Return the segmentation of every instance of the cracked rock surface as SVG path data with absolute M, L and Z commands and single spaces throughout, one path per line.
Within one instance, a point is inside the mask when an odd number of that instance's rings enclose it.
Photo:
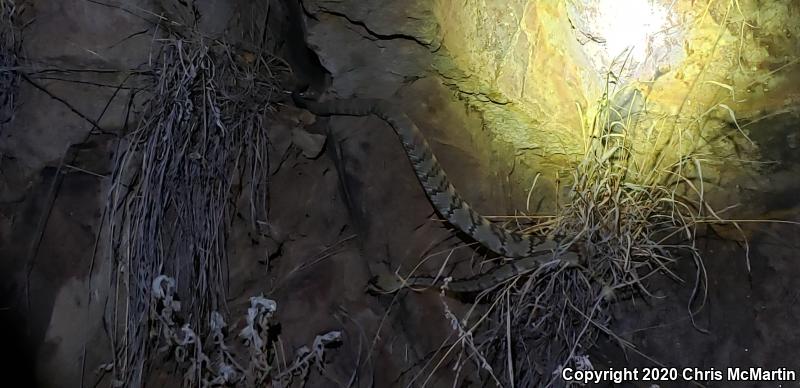
M 509 161 L 508 154 L 529 153 L 543 155 L 542 146 L 527 138 L 503 138 L 485 127 L 489 125 L 519 125 L 503 111 L 514 108 L 504 98 L 481 86 L 491 82 L 499 84 L 504 94 L 532 101 L 533 113 L 551 117 L 570 116 L 574 107 L 572 100 L 544 106 L 533 91 L 579 97 L 584 75 L 571 61 L 569 51 L 557 51 L 556 58 L 537 54 L 539 26 L 561 11 L 544 3 L 523 1 L 483 2 L 466 8 L 458 1 L 422 2 L 383 1 L 377 11 L 370 2 L 304 0 L 308 25 L 308 42 L 333 79 L 329 91 L 333 97 L 373 97 L 390 99 L 404 108 L 424 132 L 458 190 L 481 211 L 488 214 L 509 214 L 525 205 L 519 194 L 527 176 L 517 171 L 537 172 L 543 159 L 517 158 L 517 170 L 501 161 Z M 684 304 L 691 296 L 685 285 L 665 280 L 657 285 L 668 298 L 654 301 L 651 309 L 620 306 L 619 332 L 642 348 L 642 352 L 670 366 L 724 368 L 731 365 L 766 365 L 775 368 L 799 363 L 778 349 L 800 345 L 797 334 L 780 328 L 798 315 L 794 307 L 778 317 L 779 306 L 795 305 L 786 284 L 795 283 L 791 274 L 776 275 L 792 257 L 791 238 L 798 230 L 776 225 L 785 235 L 779 239 L 774 231 L 750 231 L 752 270 L 749 276 L 741 249 L 711 237 L 700 242 L 707 252 L 708 284 L 711 290 L 708 303 L 692 324 Z M 341 184 L 350 191 L 347 196 L 352 218 L 359 220 L 363 243 L 361 247 L 372 274 L 399 267 L 410 268 L 426 253 L 425 244 L 448 236 L 425 219 L 432 211 L 415 181 L 388 126 L 373 118 L 330 118 L 330 124 L 342 163 Z M 409 294 L 390 312 L 398 342 L 409 341 L 420 356 L 437 345 L 434 336 L 418 336 L 419 321 L 443 316 L 435 295 Z M 619 353 L 615 344 L 607 344 L 592 357 L 596 367 L 653 366 L 647 358 Z M 782 198 L 798 187 L 780 177 L 798 169 L 794 162 L 768 177 L 770 182 L 749 186 Z M 459 68 L 457 55 L 465 52 L 476 55 L 484 67 Z M 773 214 L 775 201 L 759 199 L 752 202 L 752 213 Z M 542 190 L 533 195 L 543 203 L 551 202 L 554 182 L 545 179 Z M 797 202 L 786 203 L 781 217 L 797 220 Z M 695 268 L 685 261 L 677 272 L 692 280 Z M 423 263 L 421 273 L 434 273 L 441 261 Z M 725 176 L 718 180 L 732 186 L 750 179 Z M 729 203 L 743 198 L 732 192 L 717 194 Z M 530 78 L 534 66 L 551 78 Z M 421 15 L 439 23 L 440 27 L 419 20 Z M 568 26 L 549 26 L 551 32 L 562 28 L 566 38 Z M 476 105 L 483 104 L 478 114 L 464 107 Z M 770 307 L 754 310 L 753 300 Z M 437 335 L 446 335 L 449 329 L 440 327 Z M 546 132 L 550 137 L 564 134 Z M 777 249 L 776 238 L 784 245 Z M 712 331 L 707 335 L 697 327 Z
M 441 346 L 451 344 L 455 333 L 444 315 L 442 300 L 436 292 L 408 293 L 399 298 L 366 295 L 364 287 L 372 276 L 397 271 L 405 275 L 426 257 L 416 273 L 434 275 L 445 262 L 454 267 L 453 277 L 474 275 L 482 253 L 465 245 L 472 243 L 441 222 L 422 191 L 391 128 L 376 117 L 313 118 L 286 103 L 271 123 L 271 237 L 254 235 L 245 221 L 237 220 L 230 232 L 230 314 L 240 318 L 251 296 L 263 293 L 277 302 L 283 350 L 289 355 L 324 331 L 343 330 L 343 346 L 328 353 L 327 376 L 312 373 L 307 386 L 329 388 L 334 380 L 357 387 L 422 386 L 430 369 L 424 365 Z M 420 127 L 456 187 L 475 208 L 488 215 L 507 215 L 525 207 L 526 191 L 536 173 L 546 170 L 539 163 L 544 146 L 530 139 L 500 139 L 490 124 L 520 125 L 503 114 L 513 104 L 474 81 L 477 76 L 505 80 L 512 95 L 523 92 L 519 83 L 539 82 L 543 91 L 561 78 L 532 80 L 510 65 L 495 71 L 457 68 L 449 57 L 464 36 L 483 34 L 489 38 L 477 49 L 487 61 L 529 61 L 531 67 L 545 58 L 524 58 L 508 47 L 530 48 L 536 37 L 521 34 L 515 26 L 535 16 L 522 0 L 475 2 L 477 16 L 498 21 L 489 28 L 456 16 L 462 1 L 394 0 L 303 0 L 301 10 L 306 23 L 307 43 L 330 76 L 329 97 L 385 97 L 402 108 Z M 0 291 L 18 298 L 0 301 L 0 323 L 25 322 L 0 333 L 2 343 L 24 362 L 8 367 L 45 387 L 78 386 L 99 365 L 109 361 L 101 301 L 108 281 L 97 274 L 106 272 L 103 261 L 92 262 L 114 149 L 112 139 L 99 133 L 83 143 L 92 126 L 63 103 L 29 84 L 23 84 L 17 120 L 0 138 Z M 621 306 L 620 332 L 647 354 L 671 366 L 724 367 L 732 365 L 800 368 L 796 354 L 800 339 L 794 329 L 798 313 L 797 229 L 774 224 L 753 236 L 752 272 L 748 274 L 740 249 L 711 238 L 704 248 L 715 255 L 708 263 L 710 303 L 695 322 L 710 334 L 699 333 L 686 316 L 686 285 L 664 284 L 667 299 L 655 301 L 650 311 Z M 71 68 L 132 69 L 148 60 L 151 35 L 138 33 L 149 28 L 131 14 L 86 0 L 34 0 L 35 21 L 26 32 L 26 48 L 35 63 Z M 38 84 L 108 130 L 123 128 L 125 90 L 103 111 L 115 88 L 125 76 L 95 71 L 50 75 Z M 798 160 L 781 146 L 793 142 L 794 126 L 772 126 L 754 139 L 768 145 L 789 167 L 761 178 L 765 183 L 736 190 L 755 192 L 786 209 L 796 205 Z M 204 15 L 202 28 L 210 35 L 222 35 L 254 6 L 246 1 L 197 0 Z M 648 360 L 616 353 L 612 343 L 593 358 L 596 367 L 651 366 Z M 545 175 L 538 181 L 531 211 L 546 211 L 553 202 L 555 179 Z M 426 387 L 453 387 L 454 371 L 442 366 L 427 382 Z M 156 1 L 127 1 L 121 3 L 157 10 Z M 484 386 L 472 373 L 463 386 Z M 56 168 L 64 157 L 73 163 L 59 174 Z M 447 299 L 455 315 L 466 306 Z M 798 221 L 796 210 L 775 216 Z M 276 12 L 292 8 L 277 6 L 288 2 L 270 1 Z M 690 262 L 679 273 L 693 275 Z M 152 386 L 169 386 L 157 376 Z M 443 19 L 450 20 L 452 30 L 441 27 Z M 755 201 L 748 206 L 763 210 Z

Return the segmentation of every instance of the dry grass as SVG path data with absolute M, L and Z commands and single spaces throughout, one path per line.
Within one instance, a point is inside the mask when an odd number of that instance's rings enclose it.
M 708 203 L 705 181 L 709 164 L 750 163 L 738 157 L 722 161 L 714 146 L 746 154 L 754 149 L 752 141 L 740 125 L 732 108 L 740 92 L 730 85 L 709 78 L 704 66 L 687 91 L 682 104 L 668 115 L 648 111 L 646 101 L 626 98 L 630 90 L 620 89 L 616 77 L 609 75 L 604 96 L 597 104 L 580 113 L 582 118 L 581 138 L 585 140 L 583 153 L 569 175 L 569 195 L 554 215 L 533 217 L 516 216 L 512 218 L 520 228 L 534 235 L 554 237 L 582 252 L 581 262 L 556 262 L 538 268 L 535 272 L 514 278 L 478 295 L 475 302 L 465 314 L 456 317 L 442 297 L 445 319 L 452 325 L 453 333 L 417 372 L 408 386 L 426 385 L 443 365 L 451 366 L 459 377 L 474 372 L 476 380 L 504 387 L 561 386 L 560 372 L 563 368 L 592 369 L 591 350 L 602 336 L 617 342 L 623 348 L 638 352 L 633 345 L 614 333 L 611 306 L 618 301 L 651 298 L 659 293 L 651 289 L 654 278 L 669 277 L 691 288 L 691 296 L 687 303 L 687 315 L 692 321 L 706 301 L 706 273 L 702 255 L 696 244 L 697 236 L 709 225 L 724 225 L 740 232 L 749 269 L 749 249 L 746 236 L 738 223 L 751 221 L 726 219 Z M 713 101 L 701 111 L 690 110 L 688 100 L 702 83 L 718 89 Z M 693 278 L 686 281 L 673 272 L 676 260 L 689 260 L 696 268 Z M 626 105 L 619 106 L 618 101 L 631 101 Z
M 612 315 L 609 306 L 616 300 L 642 296 L 653 297 L 647 285 L 650 277 L 661 273 L 678 278 L 671 270 L 671 263 L 683 255 L 693 258 L 698 265 L 698 278 L 705 278 L 701 257 L 694 245 L 697 227 L 697 202 L 679 194 L 668 184 L 651 182 L 647 184 L 626 181 L 629 170 L 615 165 L 610 159 L 615 147 L 603 146 L 597 142 L 597 152 L 591 152 L 576 170 L 570 200 L 550 223 L 536 226 L 544 233 L 561 236 L 570 244 L 579 246 L 583 254 L 581 262 L 542 268 L 528 278 L 517 278 L 486 297 L 493 300 L 495 307 L 485 322 L 487 329 L 481 332 L 479 349 L 484 349 L 488 359 L 504 361 L 507 372 L 502 380 L 506 386 L 537 386 L 557 380 L 556 373 L 563 367 L 587 368 L 589 352 L 600 334 L 611 334 Z M 695 292 L 703 293 L 704 282 L 694 282 Z M 682 167 L 676 165 L 670 168 L 671 173 Z
M 459 319 L 449 318 L 460 333 L 457 344 L 465 353 L 462 362 L 472 359 L 481 370 L 487 371 L 497 385 L 509 387 L 545 386 L 558 380 L 558 373 L 563 367 L 590 368 L 589 352 L 601 334 L 610 335 L 624 346 L 629 345 L 614 335 L 610 327 L 612 320 L 610 305 L 618 300 L 653 295 L 647 286 L 649 278 L 661 273 L 677 278 L 669 265 L 683 255 L 694 259 L 698 269 L 698 279 L 693 283 L 701 305 L 704 299 L 704 271 L 700 254 L 694 245 L 698 221 L 696 210 L 698 203 L 678 194 L 666 184 L 633 184 L 625 181 L 627 169 L 614 166 L 607 157 L 610 150 L 598 143 L 575 172 L 571 199 L 553 219 L 533 225 L 534 233 L 561 236 L 568 244 L 580 247 L 583 257 L 579 263 L 554 263 L 540 268 L 532 274 L 515 278 L 479 295 L 476 304 L 465 317 Z M 693 299 L 690 303 L 690 316 L 696 312 Z
M 267 120 L 274 108 L 273 102 L 280 89 L 276 72 L 287 71 L 285 65 L 266 50 L 239 50 L 224 42 L 206 37 L 195 30 L 161 18 L 161 36 L 154 37 L 155 52 L 152 56 L 137 128 L 124 136 L 117 154 L 108 206 L 110 244 L 116 268 L 111 278 L 115 293 L 112 317 L 113 379 L 126 386 L 139 386 L 147 377 L 151 362 L 164 337 L 152 334 L 159 332 L 155 311 L 160 302 L 153 294 L 153 281 L 163 275 L 174 278 L 175 300 L 181 301 L 182 323 L 201 339 L 213 329 L 213 314 L 226 313 L 227 266 L 226 245 L 228 229 L 240 196 L 248 200 L 253 227 L 266 219 L 269 127 Z M 194 368 L 186 381 L 196 383 L 204 378 L 204 368 Z M 252 40 L 259 43 L 261 34 L 254 30 Z
M 702 165 L 705 160 L 697 150 L 687 149 L 683 123 L 668 117 L 643 118 L 613 109 L 614 91 L 610 90 L 590 115 L 584 116 L 585 154 L 572 173 L 569 197 L 552 217 L 530 218 L 526 231 L 537 235 L 555 237 L 583 253 L 580 262 L 558 262 L 538 268 L 534 273 L 512 279 L 480 294 L 472 308 L 458 319 L 445 307 L 445 318 L 453 324 L 457 340 L 431 360 L 423 369 L 436 369 L 449 357 L 454 357 L 459 375 L 470 369 L 479 374 L 478 379 L 506 387 L 558 386 L 562 368 L 592 369 L 590 351 L 600 336 L 608 336 L 625 348 L 633 349 L 632 345 L 613 333 L 611 305 L 620 300 L 655 297 L 649 286 L 651 278 L 664 275 L 680 281 L 671 264 L 680 259 L 692 260 L 696 267 L 695 278 L 683 283 L 693 288 L 687 314 L 692 319 L 706 301 L 706 275 L 701 253 L 694 244 L 699 230 L 708 223 L 738 225 L 735 221 L 723 220 L 706 202 Z M 474 367 L 461 370 L 470 363 Z

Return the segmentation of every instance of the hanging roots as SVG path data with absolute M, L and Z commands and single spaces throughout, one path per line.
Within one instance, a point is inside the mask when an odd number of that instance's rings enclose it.
M 239 194 L 249 199 L 251 222 L 255 225 L 266 218 L 268 157 L 268 118 L 274 110 L 273 100 L 280 89 L 276 72 L 286 71 L 284 64 L 268 53 L 239 50 L 223 42 L 206 38 L 196 31 L 188 30 L 159 39 L 161 49 L 154 57 L 145 89 L 147 96 L 136 129 L 125 136 L 118 151 L 108 206 L 112 252 L 117 267 L 112 276 L 112 286 L 117 288 L 114 312 L 113 350 L 115 355 L 114 378 L 126 386 L 139 386 L 147 375 L 147 366 L 156 345 L 150 338 L 158 322 L 150 319 L 154 308 L 151 285 L 161 274 L 174 278 L 175 300 L 181 300 L 187 327 L 202 337 L 211 330 L 212 312 L 226 311 L 227 268 L 226 243 L 228 229 Z

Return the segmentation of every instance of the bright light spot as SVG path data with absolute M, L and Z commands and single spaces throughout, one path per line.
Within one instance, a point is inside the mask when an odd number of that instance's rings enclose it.
M 627 50 L 631 50 L 632 59 L 640 62 L 645 60 L 649 41 L 659 32 L 665 29 L 667 25 L 667 9 L 649 1 L 635 0 L 601 0 L 596 3 L 600 12 L 593 22 L 606 41 L 605 47 L 610 57 L 621 55 Z
M 569 8 L 570 18 L 585 52 L 600 73 L 613 71 L 622 78 L 646 78 L 655 76 L 658 66 L 674 64 L 682 52 L 680 39 L 682 35 L 675 16 L 668 7 L 655 0 L 572 0 Z M 624 74 L 620 74 L 619 69 L 627 58 Z

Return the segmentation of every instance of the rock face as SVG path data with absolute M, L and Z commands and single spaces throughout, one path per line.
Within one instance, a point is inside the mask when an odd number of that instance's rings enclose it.
M 765 111 L 798 110 L 796 84 L 800 71 L 791 59 L 797 55 L 798 30 L 796 26 L 777 27 L 773 20 L 757 27 L 756 14 L 776 15 L 776 21 L 800 14 L 800 5 L 784 0 L 765 2 L 737 1 L 737 9 L 728 9 L 728 4 L 713 4 L 708 7 L 696 7 L 692 1 L 610 2 L 570 2 L 510 0 L 464 2 L 452 0 L 432 1 L 434 15 L 439 23 L 443 57 L 437 63 L 437 70 L 463 93 L 504 104 L 502 111 L 476 102 L 473 106 L 485 114 L 488 126 L 494 135 L 520 149 L 538 148 L 544 154 L 581 152 L 582 128 L 597 110 L 597 102 L 606 92 L 606 73 L 613 58 L 621 56 L 611 69 L 619 77 L 610 88 L 609 94 L 626 86 L 640 90 L 647 99 L 647 111 L 654 117 L 669 116 L 691 121 L 703 117 L 713 118 L 709 124 L 702 126 L 685 125 L 686 141 L 700 145 L 699 132 L 720 131 L 720 121 L 729 122 L 728 107 L 735 112 L 738 119 L 751 118 Z M 663 32 L 640 20 L 626 21 L 628 17 L 653 18 L 653 23 L 663 23 Z M 618 9 L 597 9 L 622 5 L 637 8 L 624 12 Z M 726 90 L 739 96 L 725 99 Z
M 122 87 L 128 76 L 128 69 L 135 69 L 147 61 L 151 38 L 147 33 L 133 34 L 150 28 L 142 19 L 120 9 L 82 1 L 18 2 L 21 22 L 27 23 L 22 35 L 24 64 L 27 80 L 21 83 L 16 117 L 0 134 L 0 267 L 1 298 L 0 321 L 16 330 L 5 332 L 23 347 L 17 354 L 3 354 L 4 358 L 14 357 L 31 366 L 31 375 L 22 375 L 26 369 L 11 370 L 9 376 L 18 376 L 28 386 L 52 386 L 77 385 L 83 373 L 90 376 L 97 365 L 108 360 L 102 325 L 102 299 L 105 295 L 107 280 L 99 275 L 108 268 L 100 257 L 94 257 L 106 186 L 104 176 L 109 170 L 113 138 L 100 132 L 117 132 L 127 124 L 125 112 L 133 89 Z M 143 7 L 153 7 L 149 2 L 136 2 Z M 88 279 L 94 261 L 94 279 Z
M 413 83 L 423 78 L 429 78 L 428 87 L 438 84 L 442 86 L 430 91 L 458 104 L 451 96 L 454 92 L 461 104 L 477 112 L 482 125 L 469 127 L 465 121 L 439 122 L 433 127 L 430 114 L 414 117 L 421 128 L 442 133 L 451 138 L 470 138 L 481 145 L 468 150 L 486 169 L 509 175 L 488 185 L 510 185 L 505 190 L 518 207 L 534 176 L 542 171 L 533 166 L 542 165 L 542 157 L 548 155 L 552 164 L 568 148 L 577 147 L 572 135 L 562 130 L 567 127 L 579 127 L 572 97 L 577 90 L 560 81 L 565 66 L 551 55 L 537 56 L 533 38 L 518 28 L 527 12 L 532 5 L 514 2 L 500 6 L 495 1 L 465 7 L 446 1 L 428 1 L 334 2 L 306 0 L 303 8 L 312 15 L 308 20 L 307 40 L 332 78 L 330 91 L 334 96 L 390 98 L 411 112 L 418 110 L 417 101 L 398 98 L 404 88 L 420 88 Z M 540 196 L 553 198 L 552 174 L 544 174 L 548 177 L 540 181 Z M 549 87 L 555 88 L 564 99 L 551 98 Z M 547 200 L 536 205 L 547 209 L 552 204 Z M 519 162 L 530 168 L 510 168 Z M 445 166 L 449 171 L 458 167 Z
M 441 0 L 435 13 L 442 24 L 444 45 L 456 66 L 464 72 L 471 88 L 480 88 L 510 100 L 533 122 L 524 128 L 502 127 L 497 130 L 498 136 L 522 148 L 543 147 L 548 136 L 540 134 L 580 128 L 580 123 L 575 104 L 586 106 L 588 101 L 586 90 L 596 90 L 596 75 L 580 60 L 581 56 L 568 23 L 562 23 L 567 17 L 561 3 L 517 0 L 505 1 L 480 1 L 465 7 L 460 1 Z
M 344 18 L 351 24 L 361 26 L 376 39 L 390 40 L 397 39 L 406 39 L 415 41 L 425 46 L 431 46 L 436 44 L 440 34 L 439 25 L 433 16 L 433 2 L 425 0 L 395 1 L 369 0 L 319 1 L 303 1 L 305 9 L 313 15 L 325 14 Z
M 509 213 L 522 207 L 521 192 L 530 185 L 530 176 L 540 171 L 552 172 L 555 159 L 550 153 L 573 153 L 581 141 L 576 130 L 580 125 L 576 105 L 587 108 L 602 89 L 567 20 L 567 11 L 556 2 L 544 1 L 340 1 L 304 0 L 308 43 L 331 78 L 328 97 L 373 97 L 389 99 L 407 111 L 427 136 L 457 188 L 485 214 Z M 365 273 L 374 274 L 397 269 L 404 275 L 430 252 L 447 251 L 449 232 L 428 220 L 433 212 L 405 162 L 404 155 L 389 127 L 375 118 L 334 118 L 319 123 L 331 127 L 328 143 L 351 224 L 359 236 L 358 258 L 366 264 Z M 642 312 L 641 322 L 670 321 L 674 331 L 642 339 L 652 333 L 633 321 L 622 319 L 621 328 L 646 334 L 635 337 L 669 365 L 700 365 L 709 353 L 720 367 L 730 362 L 726 352 L 737 347 L 735 327 L 750 333 L 783 324 L 763 318 L 754 327 L 752 311 L 719 294 L 713 295 L 723 308 L 704 311 L 703 320 L 717 324 L 726 319 L 725 310 L 734 312 L 736 322 L 723 325 L 726 339 L 703 341 L 688 319 L 675 322 L 686 298 L 685 288 L 663 285 L 673 297 L 654 313 Z M 411 294 L 394 303 L 384 300 L 377 307 L 372 299 L 356 314 L 363 324 L 388 309 L 387 323 L 378 329 L 381 339 L 374 350 L 380 354 L 380 368 L 373 370 L 376 382 L 393 385 L 413 379 L 400 373 L 407 361 L 399 358 L 397 350 L 401 345 L 410 359 L 424 359 L 451 330 L 437 318 L 442 314 L 441 304 L 433 294 Z M 743 282 L 744 267 L 724 264 L 731 252 L 728 248 L 715 258 L 710 279 L 721 289 Z M 653 91 L 667 97 L 691 84 L 682 76 L 710 58 L 693 57 L 687 70 L 670 72 Z M 420 265 L 419 273 L 434 273 L 444 258 L 436 256 Z M 671 353 L 670 333 L 681 335 L 682 360 Z M 763 351 L 758 362 L 773 365 L 783 359 Z M 539 209 L 545 209 L 554 198 L 534 194 Z M 453 376 L 442 370 L 435 378 L 446 387 Z M 747 346 L 768 348 L 775 344 L 766 339 Z M 555 183 L 544 180 L 542 193 L 553 192 Z M 616 368 L 621 359 L 609 361 L 600 356 L 595 359 Z M 713 68 L 716 75 L 726 72 L 731 63 Z M 725 350 L 715 348 L 715 343 L 727 343 Z M 758 290 L 763 295 L 773 295 L 774 290 Z M 693 274 L 691 268 L 684 268 L 682 273 Z M 794 341 L 791 333 L 784 339 Z
M 600 89 L 559 1 L 509 0 L 304 0 L 266 1 L 280 38 L 297 47 L 282 53 L 318 87 L 326 87 L 330 97 L 385 97 L 405 110 L 424 132 L 455 186 L 479 211 L 491 215 L 552 211 L 558 178 L 555 173 L 581 146 L 579 107 L 590 106 Z M 440 296 L 434 293 L 410 293 L 397 300 L 367 296 L 362 289 L 372 275 L 398 270 L 402 273 L 435 274 L 443 263 L 456 263 L 455 276 L 472 274 L 474 251 L 440 222 L 420 187 L 391 128 L 375 117 L 306 120 L 307 114 L 285 105 L 272 125 L 273 157 L 270 237 L 256 236 L 241 222 L 233 226 L 230 239 L 231 316 L 241 316 L 249 297 L 263 292 L 278 302 L 286 353 L 292 352 L 321 332 L 342 328 L 345 342 L 330 361 L 329 375 L 348 382 L 357 370 L 356 386 L 421 385 L 430 370 L 421 367 L 454 331 L 445 317 Z M 87 117 L 112 133 L 134 122 L 124 114 L 133 89 L 117 89 L 128 73 L 149 60 L 153 26 L 126 10 L 89 1 L 30 1 L 24 48 L 33 66 L 31 81 L 22 85 L 16 120 L 0 134 L 0 273 L 0 328 L 10 327 L 0 341 L 25 338 L 18 351 L 29 350 L 40 386 L 74 386 L 93 379 L 93 369 L 110 360 L 102 321 L 109 263 L 94 257 L 104 204 L 115 139 L 98 133 Z M 746 275 L 743 262 L 728 263 L 740 251 L 715 245 L 709 272 L 714 308 L 697 319 L 715 336 L 701 336 L 684 317 L 684 288 L 669 291 L 678 305 L 658 305 L 659 310 L 621 323 L 633 340 L 642 341 L 646 353 L 675 366 L 752 364 L 745 353 L 754 349 L 760 366 L 800 367 L 791 356 L 798 341 L 791 325 L 800 315 L 794 305 L 793 251 L 764 244 L 753 249 L 753 273 Z M 666 105 L 675 101 L 699 73 L 719 75 L 739 67 L 737 34 L 744 29 L 743 68 L 761 76 L 786 68 L 787 72 L 758 82 L 733 72 L 730 84 L 750 86 L 727 103 L 737 114 L 784 108 L 790 113 L 752 139 L 771 148 L 768 154 L 792 164 L 752 185 L 733 179 L 718 182 L 743 187 L 728 199 L 737 200 L 741 192 L 769 193 L 765 200 L 795 207 L 797 160 L 782 145 L 796 146 L 796 118 L 791 115 L 800 98 L 796 87 L 797 71 L 775 58 L 796 54 L 798 4 L 784 0 L 762 10 L 760 31 L 735 22 L 719 30 L 723 10 L 712 8 L 695 33 L 704 36 L 689 47 L 687 66 L 668 73 L 652 91 Z M 249 1 L 196 0 L 202 11 L 202 28 L 211 36 L 221 36 L 253 10 Z M 121 1 L 128 10 L 161 10 L 176 5 L 175 1 Z M 712 59 L 699 53 L 714 44 L 711 33 L 720 33 L 721 62 L 703 68 Z M 453 372 L 441 367 L 427 386 L 452 386 Z M 706 83 L 706 99 L 734 96 L 724 86 Z M 526 210 L 527 191 L 537 173 L 543 174 Z M 757 2 L 739 0 L 745 15 L 756 15 Z M 314 374 L 309 386 L 331 386 L 328 379 Z M 296 141 L 307 155 L 292 145 L 292 132 L 314 141 Z M 315 59 L 297 41 L 303 33 Z M 774 240 L 759 233 L 753 245 Z M 765 307 L 753 307 L 741 301 L 755 299 Z M 455 314 L 464 306 L 447 300 Z M 769 233 L 790 235 L 776 225 Z M 678 335 L 682 352 L 673 352 Z M 780 217 L 796 219 L 796 210 Z M 755 339 L 741 341 L 743 332 Z

